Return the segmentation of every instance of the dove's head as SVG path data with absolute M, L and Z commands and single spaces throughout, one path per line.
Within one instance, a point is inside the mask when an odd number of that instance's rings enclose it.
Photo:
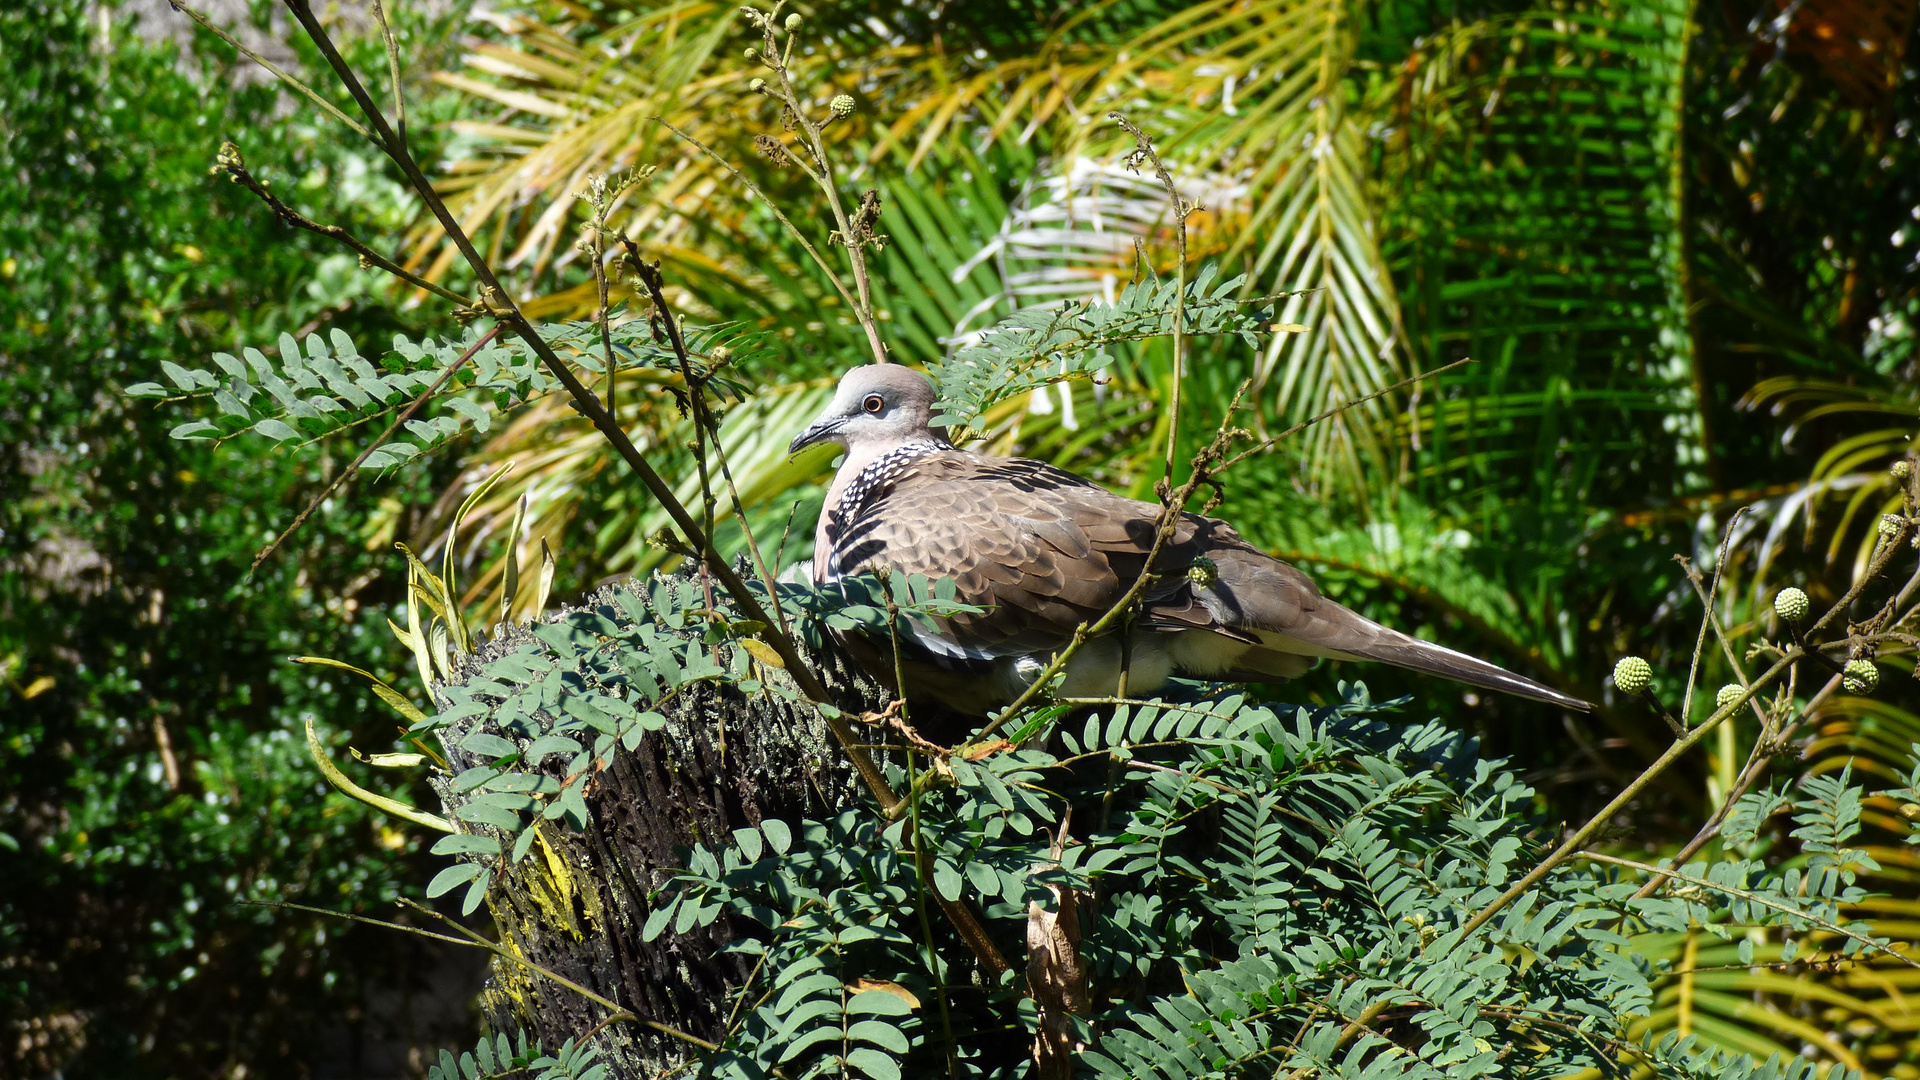
M 931 426 L 935 394 L 928 377 L 897 364 L 864 364 L 849 371 L 840 382 L 835 395 L 821 415 L 791 442 L 790 454 L 821 443 L 833 443 L 849 450 L 860 447 L 884 449 L 924 442 L 947 445 L 945 434 Z

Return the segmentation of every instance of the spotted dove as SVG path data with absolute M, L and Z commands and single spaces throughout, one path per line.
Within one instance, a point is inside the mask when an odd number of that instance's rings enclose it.
M 984 610 L 935 620 L 934 629 L 903 619 L 898 660 L 908 698 L 938 700 L 966 714 L 981 715 L 1015 700 L 1080 627 L 1101 617 L 1143 573 L 1162 507 L 1122 497 L 1067 471 L 1033 460 L 990 457 L 956 448 L 931 421 L 935 395 L 927 378 L 892 364 L 859 366 L 846 374 L 822 415 L 791 442 L 790 452 L 829 442 L 847 451 L 828 490 L 816 537 L 814 579 L 821 584 L 875 569 L 954 581 L 958 600 Z M 1185 512 L 1162 551 L 1126 629 L 1091 639 L 1069 660 L 1059 692 L 1065 697 L 1107 697 L 1123 685 L 1130 696 L 1153 694 L 1174 674 L 1219 681 L 1267 681 L 1299 676 L 1321 658 L 1376 661 L 1582 711 L 1591 705 L 1484 661 L 1395 631 L 1325 598 L 1306 574 L 1254 548 L 1222 520 Z M 892 682 L 896 650 L 853 641 L 875 673 Z

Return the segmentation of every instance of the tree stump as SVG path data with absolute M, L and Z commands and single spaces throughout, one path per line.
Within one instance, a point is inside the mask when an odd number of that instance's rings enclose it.
M 592 824 L 580 831 L 554 821 L 538 821 L 530 856 L 498 873 L 486 899 L 502 944 L 516 956 L 592 990 L 641 1017 L 710 1041 L 721 1040 L 727 1021 L 729 989 L 746 979 L 748 966 L 740 957 L 715 954 L 730 938 L 727 922 L 642 940 L 651 895 L 682 867 L 685 849 L 773 819 L 819 818 L 861 797 L 858 778 L 815 711 L 765 688 L 751 696 L 729 682 L 690 683 L 658 710 L 669 721 L 664 730 L 647 732 L 631 753 L 616 744 L 605 767 L 594 775 L 586 797 Z M 693 1045 L 637 1022 L 605 1023 L 609 1010 L 516 961 L 495 957 L 482 1001 L 486 1024 L 494 1033 L 523 1031 L 550 1052 L 590 1033 L 611 1077 L 647 1078 L 686 1060 Z M 883 688 L 830 645 L 802 649 L 848 713 L 877 710 L 888 698 Z M 476 649 L 452 685 L 473 677 L 483 665 L 532 641 L 531 627 L 518 625 Z M 646 582 L 628 582 L 598 590 L 581 605 L 543 618 L 551 624 L 584 609 L 621 621 L 620 589 L 645 597 Z M 483 714 L 457 721 L 442 732 L 453 775 L 480 762 L 460 744 L 492 718 Z M 447 778 L 436 785 L 450 818 L 466 800 Z M 537 770 L 561 779 L 557 758 Z M 762 670 L 767 681 L 787 679 L 779 669 Z

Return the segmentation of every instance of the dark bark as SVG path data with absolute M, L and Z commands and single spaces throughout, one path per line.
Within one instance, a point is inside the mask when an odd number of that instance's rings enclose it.
M 731 1003 L 727 990 L 743 981 L 749 965 L 714 951 L 729 938 L 725 919 L 708 929 L 642 941 L 650 894 L 668 880 L 694 842 L 714 842 L 767 819 L 819 818 L 861 798 L 857 778 L 816 713 L 768 691 L 750 697 L 730 684 L 704 683 L 683 690 L 661 711 L 670 721 L 666 730 L 648 734 L 632 754 L 616 747 L 608 767 L 596 775 L 586 798 L 594 820 L 584 831 L 544 820 L 528 859 L 504 871 L 490 890 L 488 902 L 501 942 L 524 959 L 579 983 L 638 1015 L 714 1042 L 720 1040 Z M 594 1043 L 612 1078 L 648 1078 L 685 1059 L 692 1046 L 640 1024 L 621 1022 L 600 1027 L 609 1010 L 513 961 L 496 958 L 482 1002 L 487 1027 L 494 1032 L 524 1031 L 550 1051 L 599 1027 Z M 804 650 L 849 713 L 878 709 L 885 699 L 883 690 L 836 653 Z M 476 652 L 468 672 L 529 640 L 526 628 L 514 628 Z M 488 720 L 478 716 L 443 733 L 454 773 L 475 763 L 459 749 L 464 736 Z M 620 621 L 613 585 L 588 598 L 585 605 Z M 442 783 L 441 794 L 449 815 L 463 800 Z

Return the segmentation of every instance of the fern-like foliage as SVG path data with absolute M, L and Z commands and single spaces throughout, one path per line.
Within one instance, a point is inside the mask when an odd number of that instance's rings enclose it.
M 1777 938 L 1785 961 L 1796 938 L 1835 927 L 1860 891 L 1851 879 L 1860 797 L 1846 776 L 1808 782 L 1791 805 L 1813 862 L 1784 872 L 1750 859 L 1685 866 L 1652 898 L 1633 900 L 1638 881 L 1592 863 L 1568 863 L 1486 925 L 1464 934 L 1463 923 L 1543 854 L 1532 789 L 1439 724 L 1389 725 L 1361 686 L 1332 708 L 1271 705 L 1194 688 L 1184 700 L 1127 703 L 1073 715 L 1045 711 L 1024 745 L 950 758 L 911 814 L 895 821 L 857 805 L 821 819 L 770 821 L 693 848 L 682 871 L 654 895 L 641 932 L 648 941 L 726 921 L 732 950 L 755 959 L 702 1066 L 712 1076 L 1023 1076 L 1037 1016 L 1018 970 L 995 975 L 953 934 L 941 904 L 972 906 L 1004 955 L 1019 955 L 1034 918 L 1076 896 L 1089 1006 L 1075 1019 L 1084 1074 L 1104 1078 L 1327 1076 L 1558 1077 L 1584 1069 L 1675 1076 L 1811 1077 L 1805 1063 L 1725 1058 L 1686 1039 L 1636 1042 L 1628 1028 L 1651 1011 L 1658 966 L 1629 947 L 1630 934 L 1707 930 L 1726 939 Z M 685 679 L 722 678 L 760 687 L 744 646 L 712 660 L 703 647 L 739 630 L 688 585 L 661 581 L 541 627 L 534 645 L 486 662 L 446 693 L 448 708 L 422 726 L 492 760 L 459 775 L 456 789 L 519 797 L 505 810 L 579 821 L 562 794 L 519 770 L 541 749 L 568 754 L 618 753 L 620 722 Z M 795 589 L 781 597 L 797 617 L 884 619 L 888 598 L 937 600 L 938 585 L 891 581 L 854 600 Z M 1879 948 L 1856 922 L 1854 950 Z M 903 790 L 913 779 L 896 764 L 891 780 Z
M 277 357 L 246 347 L 239 358 L 224 352 L 213 355 L 214 369 L 190 368 L 165 360 L 161 368 L 174 389 L 153 381 L 127 387 L 129 396 L 210 404 L 213 413 L 175 426 L 170 434 L 182 440 L 224 440 L 249 432 L 278 443 L 299 445 L 402 413 L 420 399 L 427 397 L 403 426 L 410 439 L 395 438 L 375 448 L 363 465 L 374 470 L 388 469 L 443 446 L 466 431 L 489 432 L 495 420 L 527 401 L 555 392 L 560 385 L 522 342 L 502 337 L 481 344 L 482 332 L 471 327 L 456 341 L 413 341 L 400 334 L 376 361 L 361 354 L 353 341 L 339 329 L 298 340 L 281 334 Z M 678 372 L 677 357 L 644 320 L 623 322 L 610 329 L 614 365 L 619 369 L 644 368 L 670 375 Z M 549 323 L 538 328 L 549 344 L 589 376 L 604 374 L 606 356 L 597 321 Z M 725 325 L 687 329 L 689 349 L 703 356 L 725 341 L 735 352 L 756 347 L 758 337 Z M 693 373 L 720 402 L 745 398 L 746 388 L 700 360 Z
M 523 1031 L 513 1040 L 505 1033 L 482 1036 L 470 1051 L 464 1052 L 457 1058 L 449 1051 L 442 1050 L 438 1061 L 428 1067 L 427 1080 L 603 1080 L 609 1071 L 605 1064 L 597 1062 L 597 1053 L 590 1043 L 569 1040 L 551 1054 L 544 1053 L 537 1041 L 530 1042 Z
M 526 858 L 538 833 L 529 826 L 542 819 L 586 828 L 592 819 L 583 794 L 587 780 L 621 750 L 633 752 L 647 732 L 665 729 L 668 721 L 656 706 L 697 683 L 726 683 L 747 694 L 795 694 L 770 647 L 752 637 L 768 627 L 713 609 L 704 586 L 693 579 L 659 579 L 606 589 L 582 606 L 532 627 L 527 639 L 479 664 L 460 681 L 439 690 L 443 709 L 412 724 L 411 735 L 441 734 L 458 769 L 449 779 L 447 795 L 464 830 L 440 838 L 432 851 L 465 858 L 443 869 L 428 885 L 429 898 L 466 886 L 462 912 L 471 913 L 483 902 L 502 860 L 516 864 Z M 886 633 L 890 618 L 923 625 L 938 617 L 975 609 L 954 602 L 952 581 L 930 582 L 916 574 L 881 582 L 868 576 L 850 578 L 825 591 L 792 584 L 761 598 L 770 606 L 777 601 L 807 626 Z
M 1110 347 L 1125 342 L 1170 336 L 1178 313 L 1186 334 L 1197 336 L 1238 336 L 1251 347 L 1259 346 L 1257 332 L 1266 328 L 1271 316 L 1250 308 L 1237 294 L 1244 279 L 1238 276 L 1216 282 L 1217 266 L 1202 267 L 1183 293 L 1176 279 L 1151 277 L 1128 285 L 1111 305 L 1082 299 L 1054 307 L 1021 309 L 929 367 L 939 388 L 943 422 L 955 426 L 968 424 L 997 402 L 1066 378 L 1091 375 L 1111 365 Z

